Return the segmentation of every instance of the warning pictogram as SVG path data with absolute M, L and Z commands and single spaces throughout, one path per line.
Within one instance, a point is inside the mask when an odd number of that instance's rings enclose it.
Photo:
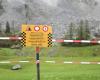
M 29 27 L 27 27 L 26 31 L 31 31 L 31 28 Z
M 35 31 L 39 31 L 40 29 L 40 27 L 39 26 L 35 26 L 34 29 Z
M 43 29 L 43 31 L 47 32 L 48 31 L 48 27 L 46 26 L 44 26 Z

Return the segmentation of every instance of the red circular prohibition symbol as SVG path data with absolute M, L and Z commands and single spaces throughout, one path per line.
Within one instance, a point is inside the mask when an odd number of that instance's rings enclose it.
M 35 31 L 39 31 L 40 29 L 40 27 L 39 26 L 35 26 L 34 29 Z
M 48 27 L 46 26 L 44 26 L 43 29 L 44 32 L 47 32 L 48 31 Z

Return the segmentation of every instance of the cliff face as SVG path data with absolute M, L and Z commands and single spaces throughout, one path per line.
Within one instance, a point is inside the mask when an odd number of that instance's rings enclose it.
M 18 29 L 20 28 L 21 24 L 25 23 L 32 24 L 49 24 L 53 26 L 55 36 L 58 38 L 58 37 L 62 37 L 65 31 L 66 26 L 71 22 L 77 22 L 82 19 L 86 19 L 97 22 L 98 21 L 100 20 L 100 0 L 0 0 L 0 26 L 1 24 L 2 28 L 5 28 L 5 25 L 7 21 L 10 23 L 10 26 L 15 28 Z M 98 28 L 99 24 L 97 26 Z M 96 24 L 97 24 L 97 23 L 93 23 Z

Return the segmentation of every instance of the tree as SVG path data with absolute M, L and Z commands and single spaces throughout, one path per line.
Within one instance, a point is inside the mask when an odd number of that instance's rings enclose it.
M 90 39 L 90 33 L 88 20 L 86 20 L 85 23 L 85 32 L 84 37 L 86 40 Z
M 74 27 L 75 27 L 73 22 L 71 22 L 68 27 L 69 29 L 70 30 L 66 33 L 65 34 L 64 38 L 62 39 L 66 39 L 64 40 L 68 39 L 72 40 L 74 35 Z M 68 43 L 64 42 L 61 44 L 64 46 L 68 45 L 72 45 L 72 43 Z
M 67 34 L 66 33 L 64 39 L 68 39 L 69 38 L 69 39 L 75 39 L 75 40 L 87 40 L 90 39 L 90 30 L 89 30 L 89 24 L 87 20 L 84 21 L 82 20 L 79 22 L 78 27 L 72 23 L 70 23 L 70 25 L 69 25 L 69 30 Z M 65 46 L 69 44 L 69 46 L 83 46 L 88 44 L 73 43 L 71 44 L 71 43 L 62 43 L 63 46 Z M 76 29 L 78 29 L 76 30 Z M 76 28 L 75 28 L 76 27 Z M 68 35 L 67 35 L 68 34 Z
M 84 29 L 83 31 L 84 27 L 84 23 L 82 19 L 79 24 L 78 34 L 78 38 L 81 40 L 84 39 Z
M 71 22 L 69 26 L 69 39 L 73 39 L 73 30 L 74 24 Z
M 10 33 L 10 26 L 8 21 L 6 24 L 6 28 L 5 32 L 6 34 Z
M 78 37 L 80 40 L 85 39 L 83 40 L 87 40 L 91 37 L 90 36 L 89 24 L 87 20 L 85 21 L 81 20 L 79 24 L 78 33 Z

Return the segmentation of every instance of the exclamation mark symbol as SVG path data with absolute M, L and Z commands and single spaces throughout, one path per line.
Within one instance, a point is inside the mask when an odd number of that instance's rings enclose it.
M 26 31 L 31 31 L 31 28 L 29 26 Z

